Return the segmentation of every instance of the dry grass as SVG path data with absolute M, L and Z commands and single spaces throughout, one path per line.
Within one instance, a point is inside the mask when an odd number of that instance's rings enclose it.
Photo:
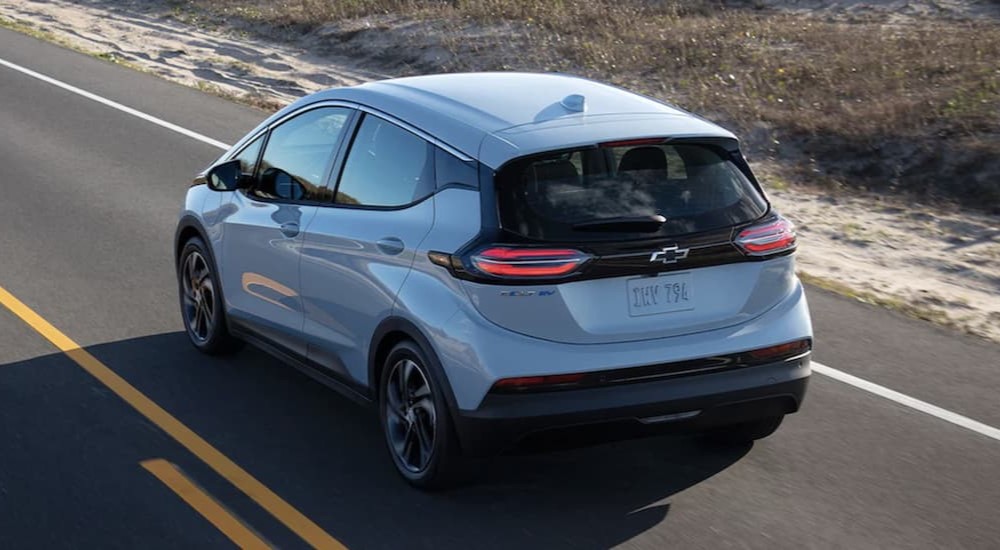
M 567 71 L 613 82 L 668 100 L 727 124 L 749 139 L 750 156 L 767 156 L 805 169 L 791 172 L 793 176 L 921 195 L 954 198 L 987 210 L 1000 208 L 1000 42 L 1000 23 L 994 21 L 911 20 L 894 24 L 884 20 L 849 21 L 718 8 L 719 2 L 704 0 L 651 2 L 643 0 L 291 0 L 275 3 L 258 0 L 189 0 L 175 3 L 181 11 L 274 26 L 287 32 L 306 33 L 323 26 L 344 25 L 358 18 L 424 21 L 446 30 L 440 44 L 456 54 L 446 66 L 411 65 L 410 71 L 509 69 Z M 463 35 L 470 27 L 511 24 L 519 35 L 467 40 Z
M 970 334 L 978 334 L 973 328 L 950 318 L 946 312 L 940 309 L 916 305 L 894 297 L 873 292 L 861 291 L 840 282 L 799 271 L 798 276 L 803 282 L 849 298 L 873 305 L 893 310 L 912 318 L 927 321 L 944 326 L 960 329 Z

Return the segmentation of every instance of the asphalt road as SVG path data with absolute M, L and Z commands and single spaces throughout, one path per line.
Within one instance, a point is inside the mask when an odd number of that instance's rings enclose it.
M 171 253 L 175 219 L 191 175 L 220 154 L 213 147 L 0 66 L 0 285 L 341 543 L 351 548 L 793 548 L 996 548 L 1000 543 L 1000 442 L 824 376 L 814 375 L 803 412 L 790 417 L 776 435 L 751 447 L 710 448 L 691 439 L 655 438 L 545 454 L 500 457 L 476 485 L 444 494 L 423 494 L 408 488 L 391 469 L 372 415 L 260 352 L 248 348 L 232 359 L 209 359 L 194 352 L 181 331 Z M 306 546 L 298 534 L 82 368 L 7 308 L 0 307 L 0 548 L 213 548 L 233 545 L 218 528 L 139 463 L 165 459 L 263 541 L 286 549 Z M 1000 427 L 1000 347 L 810 288 L 819 362 L 990 425 Z M 230 143 L 265 116 L 260 112 L 0 29 L 0 57 L 216 139 Z

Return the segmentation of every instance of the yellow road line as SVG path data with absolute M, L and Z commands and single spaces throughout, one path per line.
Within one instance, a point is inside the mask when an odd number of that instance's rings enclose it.
M 330 549 L 342 549 L 346 547 L 197 434 L 97 359 L 6 290 L 0 286 L 0 303 L 20 318 L 90 374 L 214 470 L 247 495 L 314 548 Z
M 266 549 L 270 546 L 224 508 L 209 495 L 197 486 L 172 464 L 162 459 L 151 459 L 140 463 L 144 468 L 156 477 L 239 547 L 243 549 Z

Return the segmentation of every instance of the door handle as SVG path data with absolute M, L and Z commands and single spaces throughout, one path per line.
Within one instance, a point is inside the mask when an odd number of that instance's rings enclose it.
M 298 235 L 299 231 L 299 224 L 294 222 L 286 222 L 281 224 L 280 229 L 283 235 L 290 238 Z
M 394 237 L 388 237 L 380 239 L 376 243 L 376 245 L 381 252 L 388 255 L 397 255 L 403 252 L 405 248 L 403 241 Z

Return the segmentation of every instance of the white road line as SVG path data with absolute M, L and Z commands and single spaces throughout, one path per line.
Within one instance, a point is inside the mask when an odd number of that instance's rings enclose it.
M 1000 442 L 1000 430 L 969 418 L 920 400 L 816 362 L 812 362 L 813 371 L 865 391 L 988 437 Z M 15 64 L 0 58 L 0 65 L 4 66 L 131 115 L 221 149 L 228 150 L 229 145 L 118 103 Z
M 0 65 L 19 72 L 99 103 L 194 139 L 223 150 L 228 150 L 230 145 L 158 118 L 84 90 L 0 58 Z
M 922 412 L 993 439 L 1000 442 L 1000 430 L 972 419 L 882 386 L 847 373 L 813 361 L 811 365 L 813 372 L 821 374 L 847 384 L 918 411 Z

